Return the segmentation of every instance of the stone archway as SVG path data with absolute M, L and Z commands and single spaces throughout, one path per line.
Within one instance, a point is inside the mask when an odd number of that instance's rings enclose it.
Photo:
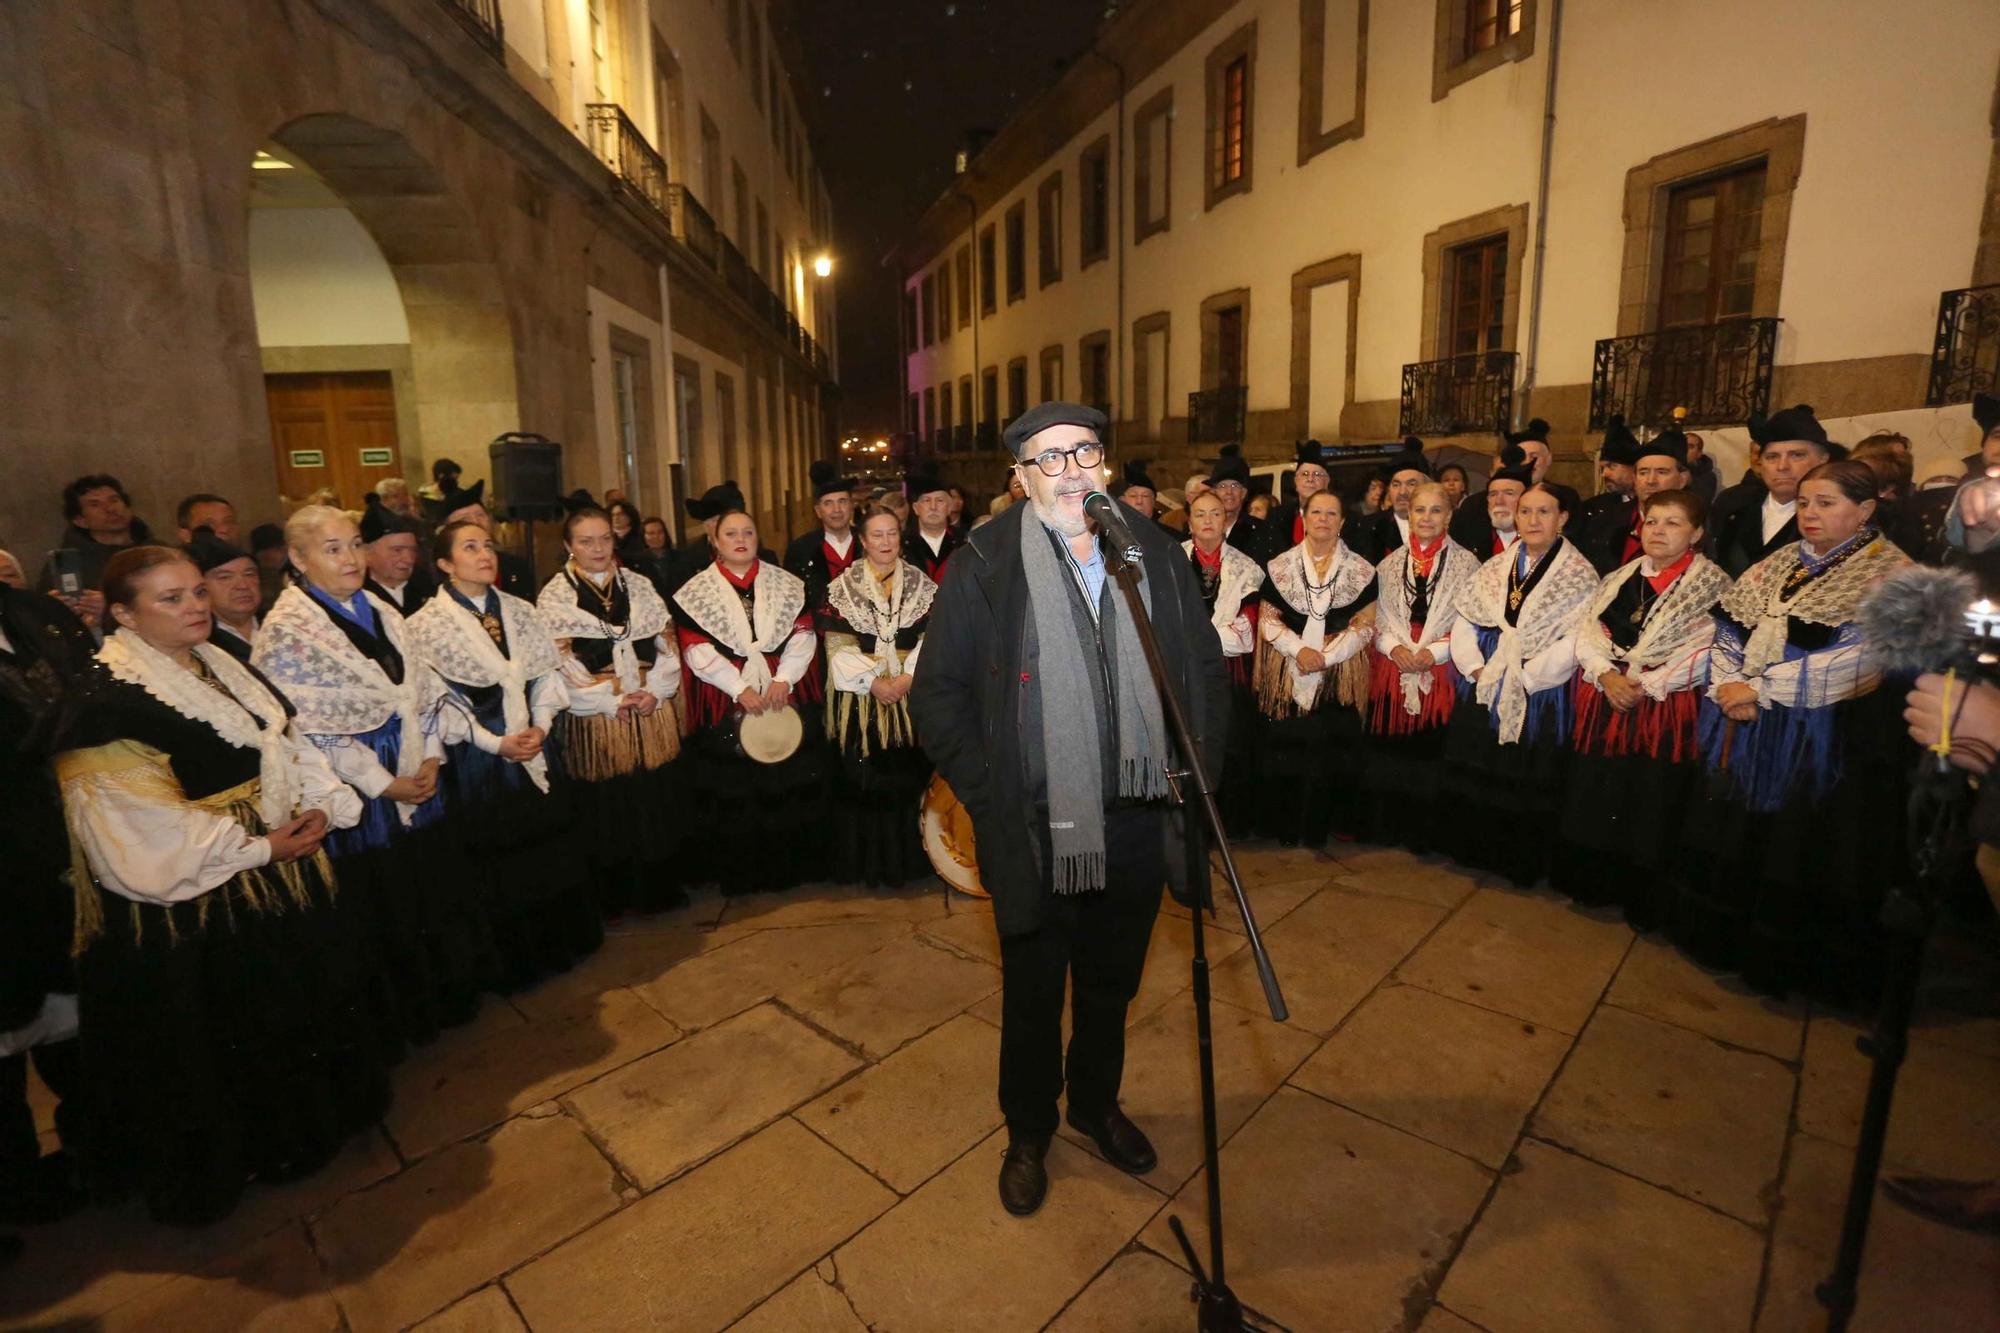
M 516 383 L 515 340 L 500 271 L 467 204 L 452 193 L 438 170 L 399 133 L 345 114 L 314 114 L 288 122 L 270 139 L 313 170 L 354 214 L 373 238 L 396 281 L 407 318 L 416 437 L 402 441 L 405 464 L 415 482 L 428 479 L 428 459 L 449 455 L 463 465 L 467 482 L 487 474 L 485 444 L 500 433 L 519 428 L 521 418 Z

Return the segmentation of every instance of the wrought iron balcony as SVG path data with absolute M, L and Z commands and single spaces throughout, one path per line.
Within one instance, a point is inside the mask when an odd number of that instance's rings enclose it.
M 979 424 L 975 432 L 976 447 L 981 451 L 990 452 L 998 451 L 1001 447 L 1000 425 L 990 420 Z
M 969 452 L 973 445 L 974 430 L 970 423 L 961 423 L 952 428 L 952 449 L 956 452 Z
M 1511 421 L 1519 354 L 1512 351 L 1491 351 L 1403 365 L 1398 434 L 1425 436 L 1449 435 L 1496 431 Z
M 472 36 L 496 58 L 504 60 L 504 45 L 502 17 L 500 12 L 501 0 L 441 0 L 446 8 L 451 11 Z
M 1235 386 L 1189 393 L 1189 443 L 1225 443 L 1241 441 L 1247 412 L 1247 386 Z
M 719 246 L 720 256 L 720 272 L 726 285 L 737 295 L 754 306 L 756 302 L 756 287 L 759 283 L 752 273 L 744 256 L 735 244 L 726 237 L 721 237 Z
M 1971 401 L 1976 394 L 2000 392 L 2000 284 L 1942 292 L 1926 401 L 1930 407 Z
M 721 235 L 708 212 L 683 184 L 675 184 L 669 187 L 670 214 L 675 235 L 700 259 L 712 269 L 719 271 Z
M 590 147 L 612 171 L 621 185 L 671 221 L 670 187 L 666 162 L 631 121 L 622 108 L 615 103 L 592 103 L 586 107 Z
M 1687 407 L 1687 425 L 1719 425 L 1740 423 L 1769 409 L 1778 318 L 1735 319 L 1708 325 L 1671 328 L 1633 336 L 1598 340 L 1595 347 L 1589 430 L 1603 430 L 1612 414 L 1622 414 L 1631 427 L 1668 425 L 1675 407 Z

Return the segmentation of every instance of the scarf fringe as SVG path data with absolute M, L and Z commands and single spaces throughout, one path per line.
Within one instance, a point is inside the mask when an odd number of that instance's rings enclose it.
M 600 782 L 635 773 L 656 770 L 680 755 L 681 731 L 672 701 L 662 700 L 652 715 L 621 720 L 614 716 L 566 714 L 562 751 L 565 773 L 581 782 Z
M 1389 736 L 1406 736 L 1445 725 L 1453 712 L 1458 692 L 1457 672 L 1448 659 L 1434 664 L 1430 671 L 1431 688 L 1419 696 L 1419 710 L 1413 714 L 1404 707 L 1402 687 L 1403 673 L 1389 657 L 1377 653 L 1371 648 L 1368 653 L 1371 666 L 1368 709 L 1364 721 L 1370 734 Z
M 1579 673 L 1572 687 L 1574 716 L 1573 745 L 1578 754 L 1606 757 L 1641 755 L 1674 763 L 1693 761 L 1699 754 L 1696 731 L 1699 701 L 1695 690 L 1682 690 L 1669 693 L 1663 701 L 1646 697 L 1629 713 L 1612 709 L 1602 692 Z
M 1072 895 L 1101 888 L 1105 882 L 1106 870 L 1106 854 L 1101 851 L 1077 853 L 1058 858 L 1052 870 L 1053 892 L 1063 895 Z

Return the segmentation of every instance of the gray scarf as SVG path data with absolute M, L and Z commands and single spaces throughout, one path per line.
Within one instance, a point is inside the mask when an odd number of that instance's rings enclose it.
M 1066 558 L 1056 550 L 1045 525 L 1032 513 L 1022 527 L 1021 549 L 1039 658 L 1042 739 L 1046 765 L 1054 892 L 1065 894 L 1102 889 L 1106 881 L 1104 815 L 1105 783 L 1099 746 L 1101 728 L 1092 649 L 1080 639 L 1069 592 L 1076 587 L 1078 604 L 1085 599 Z M 1157 692 L 1145 663 L 1135 624 L 1107 580 L 1098 613 L 1113 677 L 1117 756 L 1117 796 L 1147 801 L 1167 797 L 1167 738 Z M 1141 597 L 1151 613 L 1150 584 L 1140 582 Z

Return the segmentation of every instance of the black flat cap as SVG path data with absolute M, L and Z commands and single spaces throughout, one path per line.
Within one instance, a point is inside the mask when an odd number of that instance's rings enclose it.
M 913 502 L 928 494 L 946 491 L 949 487 L 941 478 L 934 474 L 918 474 L 906 477 L 904 487 L 906 497 Z
M 183 545 L 182 549 L 204 575 L 219 567 L 232 561 L 251 558 L 249 552 L 216 537 L 211 529 L 205 526 L 196 529 L 190 541 Z
M 363 542 L 371 544 L 392 533 L 406 533 L 421 536 L 421 527 L 415 521 L 388 509 L 377 495 L 371 492 L 366 496 L 365 509 L 358 526 Z
M 1687 469 L 1687 437 L 1678 425 L 1669 427 L 1644 443 L 1637 446 L 1634 462 L 1653 456 L 1667 457 L 1683 470 Z
M 709 488 L 698 498 L 690 498 L 684 501 L 685 509 L 691 517 L 702 521 L 719 516 L 729 510 L 745 508 L 744 496 L 734 480 L 727 480 L 720 484 Z
M 1090 406 L 1062 401 L 1048 401 L 1029 409 L 1009 423 L 1003 433 L 1003 443 L 1009 452 L 1019 459 L 1026 442 L 1041 431 L 1060 425 L 1071 425 L 1091 429 L 1102 440 L 1108 427 L 1108 421 L 1104 413 Z

